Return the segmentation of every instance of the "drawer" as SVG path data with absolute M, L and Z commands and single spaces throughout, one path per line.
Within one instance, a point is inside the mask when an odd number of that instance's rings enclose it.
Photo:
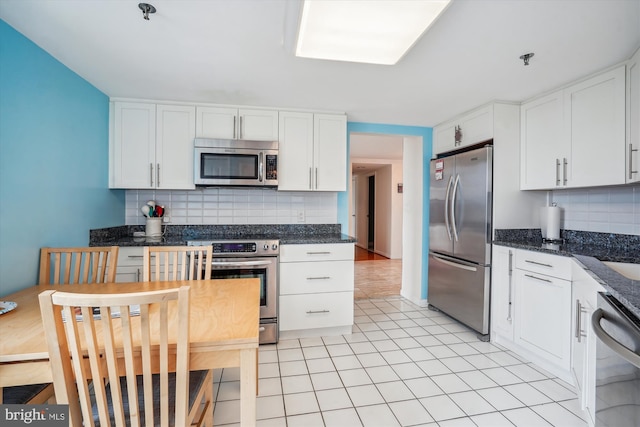
M 349 326 L 353 324 L 353 312 L 354 301 L 353 292 L 338 292 L 334 293 L 313 294 L 301 295 L 285 295 L 280 297 L 279 319 L 281 331 L 332 327 L 343 326 Z
M 328 292 L 350 291 L 354 290 L 354 261 L 330 261 L 328 262 L 309 262 L 283 263 L 280 267 L 280 295 L 295 294 L 323 293 Z
M 282 245 L 280 248 L 280 262 L 306 262 L 342 260 L 354 260 L 354 243 L 340 243 L 338 244 L 313 244 L 291 245 Z
M 120 247 L 118 255 L 118 267 L 123 266 L 142 266 L 143 262 L 143 247 Z
M 516 250 L 516 268 L 519 269 L 550 276 L 566 280 L 571 280 L 572 258 L 525 250 Z

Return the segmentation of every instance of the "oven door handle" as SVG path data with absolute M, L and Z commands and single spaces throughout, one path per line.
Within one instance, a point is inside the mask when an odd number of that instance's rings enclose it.
M 592 328 L 597 337 L 608 347 L 624 359 L 638 368 L 640 368 L 640 356 L 617 341 L 604 330 L 600 324 L 600 320 L 603 318 L 607 319 L 606 314 L 602 309 L 596 309 L 592 315 Z
M 221 267 L 238 266 L 236 267 L 251 266 L 255 266 L 270 265 L 274 262 L 272 261 L 244 261 L 240 262 L 212 262 L 212 268 Z

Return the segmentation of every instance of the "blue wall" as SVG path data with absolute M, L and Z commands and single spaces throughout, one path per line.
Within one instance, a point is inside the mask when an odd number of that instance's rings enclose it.
M 37 283 L 40 247 L 88 246 L 89 229 L 120 225 L 124 223 L 124 190 L 108 190 L 108 128 L 109 98 L 0 19 L 0 297 Z
M 428 230 L 429 220 L 429 168 L 432 151 L 432 128 L 411 126 L 376 124 L 353 122 L 348 122 L 347 127 L 347 152 L 350 152 L 350 137 L 351 133 L 364 133 L 422 137 L 423 141 L 423 184 L 424 194 L 423 199 L 422 240 L 423 244 L 422 265 L 422 275 L 421 298 L 426 299 L 427 293 L 428 242 L 429 242 Z M 338 195 L 338 221 L 341 225 L 343 232 L 347 232 L 349 219 L 348 212 L 348 192 L 340 192 Z

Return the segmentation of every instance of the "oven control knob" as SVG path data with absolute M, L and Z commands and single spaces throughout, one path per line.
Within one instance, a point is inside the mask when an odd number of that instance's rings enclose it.
M 273 249 L 271 250 L 276 250 L 278 247 L 278 245 L 274 243 L 275 244 L 272 244 L 271 248 Z
M 269 245 L 268 244 L 264 244 L 263 248 L 264 250 L 268 250 L 269 249 Z

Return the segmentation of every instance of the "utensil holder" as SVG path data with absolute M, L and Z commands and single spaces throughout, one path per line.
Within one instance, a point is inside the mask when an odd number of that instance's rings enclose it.
M 162 218 L 147 218 L 146 221 L 145 233 L 146 237 L 162 237 Z

